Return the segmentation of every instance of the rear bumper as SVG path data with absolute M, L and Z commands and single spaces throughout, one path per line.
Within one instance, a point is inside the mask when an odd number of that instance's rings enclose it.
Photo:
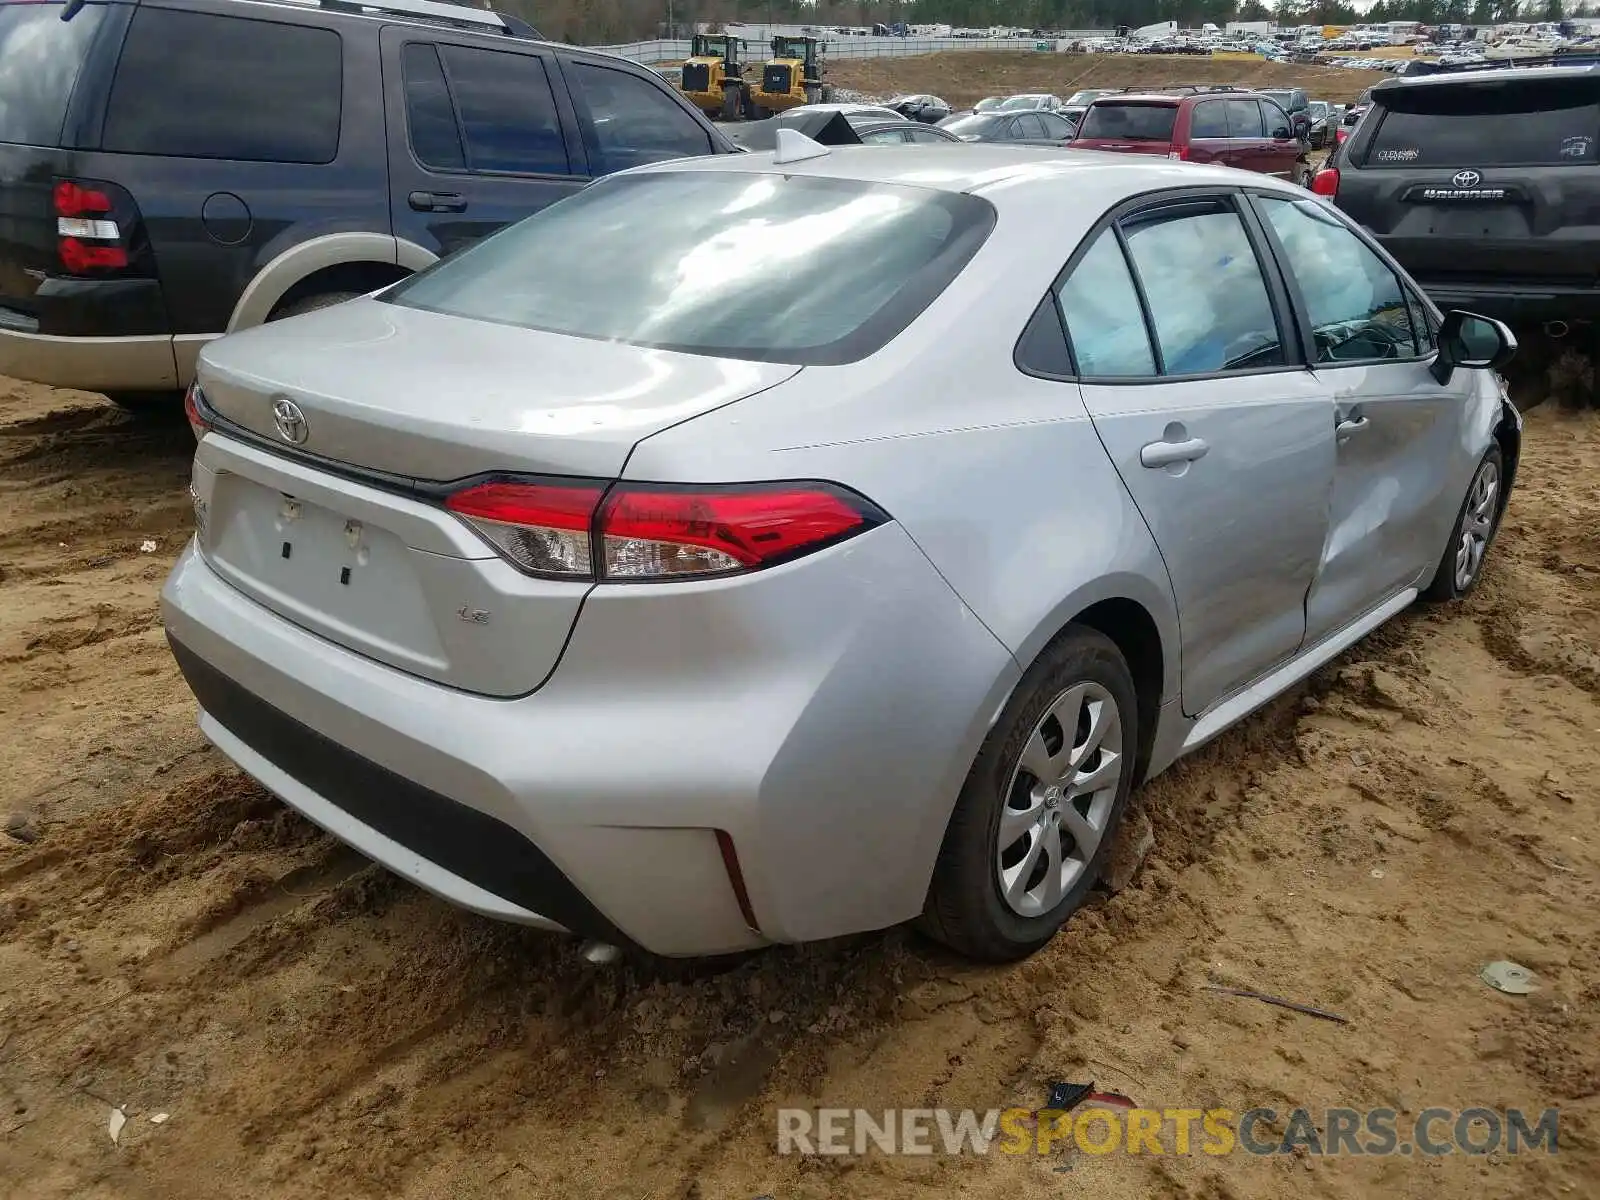
M 1600 320 L 1600 288 L 1551 286 L 1547 283 L 1521 283 L 1503 280 L 1472 282 L 1453 281 L 1435 282 L 1418 276 L 1417 281 L 1429 297 L 1443 310 L 1460 309 L 1512 323 L 1525 322 Z
M 0 374 L 52 386 L 97 391 L 158 391 L 174 389 L 180 386 L 171 335 L 119 337 L 66 337 L 24 332 L 0 326 Z
M 885 927 L 919 913 L 950 810 L 991 716 L 1018 676 L 1015 661 L 959 601 L 900 527 L 891 524 L 798 562 L 742 579 L 651 588 L 595 587 L 552 679 L 532 695 L 510 701 L 465 694 L 373 662 L 294 626 L 227 585 L 192 545 L 179 560 L 163 593 L 163 620 L 202 709 L 202 729 L 228 756 L 292 806 L 394 871 L 453 902 L 496 917 L 634 943 L 661 955 L 704 955 Z M 717 841 L 719 829 L 732 839 L 758 929 L 745 922 Z

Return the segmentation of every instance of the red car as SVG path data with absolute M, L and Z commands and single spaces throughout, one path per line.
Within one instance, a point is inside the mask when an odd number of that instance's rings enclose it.
M 1273 99 L 1243 90 L 1182 95 L 1117 95 L 1095 100 L 1088 109 L 1071 144 L 1073 148 L 1156 155 L 1178 160 L 1219 164 L 1285 178 L 1303 186 L 1310 174 L 1306 145 L 1294 137 L 1291 118 Z

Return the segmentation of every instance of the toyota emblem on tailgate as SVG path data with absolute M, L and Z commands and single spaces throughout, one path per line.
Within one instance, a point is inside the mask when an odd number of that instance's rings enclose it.
M 1475 188 L 1482 182 L 1482 175 L 1478 170 L 1467 169 L 1457 172 L 1452 178 L 1452 184 L 1459 188 Z
M 289 443 L 297 445 L 303 444 L 307 439 L 309 432 L 307 421 L 300 407 L 286 396 L 280 396 L 273 399 L 272 410 L 275 427 L 279 435 Z

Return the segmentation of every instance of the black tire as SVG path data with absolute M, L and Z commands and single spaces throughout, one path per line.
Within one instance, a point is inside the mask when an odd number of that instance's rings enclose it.
M 1505 472 L 1502 451 L 1496 442 L 1487 451 L 1475 469 L 1434 576 L 1422 594 L 1422 600 L 1435 603 L 1463 599 L 1475 589 L 1482 576 L 1483 566 L 1498 529 L 1504 505 Z M 1481 515 L 1475 511 L 1480 505 L 1480 485 L 1486 471 L 1492 471 L 1495 490 L 1489 502 L 1490 510 L 1477 559 L 1464 581 L 1459 577 L 1460 557 L 1469 527 Z
M 266 318 L 269 322 L 307 313 L 358 298 L 366 293 L 346 291 L 332 291 L 305 296 L 286 304 L 281 304 Z
M 1096 630 L 1070 625 L 1028 669 L 980 750 L 958 800 L 944 838 L 920 924 L 926 933 L 959 953 L 982 961 L 1005 962 L 1026 958 L 1049 942 L 1097 883 L 1127 804 L 1139 745 L 1137 696 L 1127 663 L 1115 644 Z M 1025 915 L 1001 894 L 1002 853 L 1022 845 L 1001 846 L 1000 822 L 1015 797 L 1033 792 L 1042 776 L 1031 776 L 1021 764 L 1024 749 L 1058 702 L 1083 684 L 1092 685 L 1114 702 L 1120 722 L 1120 772 L 1102 823 L 1098 845 L 1056 903 L 1035 915 Z M 1063 731 L 1057 723 L 1057 732 L 1076 741 L 1080 731 Z M 1060 821 L 1040 807 L 1040 816 Z M 1096 749 L 1083 763 L 1102 754 Z
M 111 392 L 105 394 L 112 403 L 131 415 L 142 420 L 157 421 L 181 418 L 183 411 L 183 391 L 153 391 L 149 392 Z

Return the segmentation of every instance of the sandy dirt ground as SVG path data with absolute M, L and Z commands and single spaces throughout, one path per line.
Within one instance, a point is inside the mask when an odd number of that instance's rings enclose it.
M 989 96 L 1028 92 L 1050 92 L 1065 98 L 1080 88 L 1135 86 L 1180 83 L 1230 83 L 1258 88 L 1304 86 L 1311 98 L 1348 103 L 1387 76 L 1380 72 L 1326 67 L 1313 64 L 1282 64 L 1171 56 L 948 52 L 939 54 L 890 58 L 841 59 L 827 64 L 827 81 L 844 89 L 885 98 L 896 93 L 932 93 L 959 107 Z
M 905 930 L 765 954 L 722 969 L 647 963 L 591 968 L 568 941 L 467 916 L 369 865 L 266 796 L 205 745 L 158 626 L 158 585 L 187 533 L 187 428 L 138 426 L 97 398 L 0 381 L 0 805 L 13 833 L 0 835 L 0 1196 L 41 1200 L 357 1197 L 786 1200 L 1090 1195 L 1112 1200 L 1596 1197 L 1600 1181 L 1600 414 L 1532 409 L 1521 480 L 1483 587 L 1465 606 L 1409 611 L 1297 690 L 1138 794 L 1156 845 L 1131 887 L 1098 900 L 1032 962 L 999 970 L 960 964 Z M 1156 1107 L 1391 1106 L 1406 1120 L 1428 1106 L 1561 1107 L 1560 1154 L 1380 1158 L 1106 1155 L 821 1158 L 774 1153 L 778 1106 L 1040 1108 L 1052 1080 L 1093 1081 Z M 1480 983 L 1480 966 L 1507 957 L 1535 970 L 1541 990 L 1514 998 Z M 1344 1026 L 1206 989 L 1209 983 L 1259 989 L 1339 1012 Z M 107 1134 L 112 1105 L 127 1113 L 118 1145 Z

